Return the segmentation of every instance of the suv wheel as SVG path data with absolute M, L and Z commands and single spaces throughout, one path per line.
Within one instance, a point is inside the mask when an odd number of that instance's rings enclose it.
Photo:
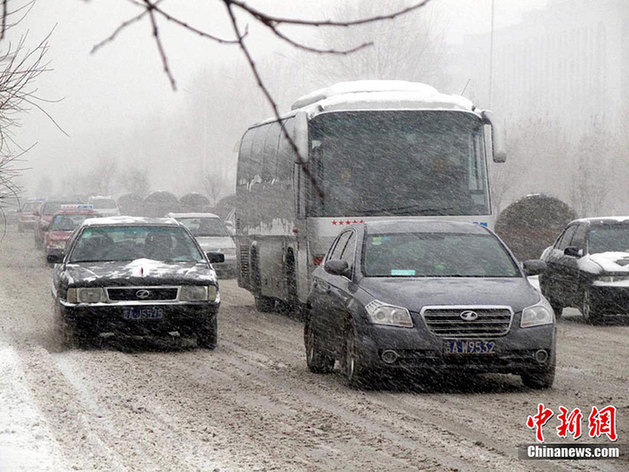
M 534 389 L 548 389 L 552 387 L 554 381 L 556 368 L 556 357 L 554 349 L 550 361 L 545 369 L 541 370 L 532 370 L 521 374 L 522 381 L 525 386 Z
M 350 387 L 357 388 L 368 388 L 370 384 L 368 379 L 369 377 L 369 372 L 363 361 L 360 357 L 357 344 L 357 336 L 354 327 L 350 325 L 346 331 L 345 342 L 344 355 L 342 359 L 343 367 L 347 383 Z
M 304 329 L 304 341 L 306 352 L 307 365 L 310 371 L 314 373 L 329 373 L 333 371 L 334 365 L 334 358 L 323 353 L 320 348 L 317 337 L 309 322 L 306 322 Z

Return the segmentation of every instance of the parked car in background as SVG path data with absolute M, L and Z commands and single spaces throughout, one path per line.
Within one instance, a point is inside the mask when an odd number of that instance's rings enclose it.
M 21 208 L 18 214 L 17 224 L 18 226 L 18 232 L 23 232 L 28 229 L 34 229 L 36 223 L 38 219 L 38 215 L 37 213 L 43 202 L 42 200 L 29 200 L 24 203 Z
M 108 196 L 91 196 L 88 200 L 89 204 L 93 205 L 93 209 L 97 212 L 99 216 L 105 217 L 114 216 L 120 216 L 120 211 L 116 202 L 112 197 Z
M 53 200 L 42 202 L 36 213 L 37 215 L 37 220 L 35 224 L 34 239 L 36 247 L 43 248 L 44 242 L 45 232 L 48 231 L 50 225 L 55 214 L 61 210 L 62 205 L 78 205 L 83 204 L 83 202 L 72 200 L 64 200 L 61 199 L 57 200 Z
M 406 375 L 428 370 L 513 373 L 520 375 L 525 385 L 534 388 L 552 387 L 555 373 L 555 318 L 550 304 L 529 282 L 526 277 L 543 271 L 545 264 L 538 260 L 525 261 L 521 267 L 498 237 L 488 229 L 471 223 L 438 221 L 398 220 L 370 221 L 345 228 L 333 242 L 321 265 L 315 269 L 308 300 L 309 312 L 304 331 L 307 365 L 312 372 L 330 372 L 338 359 L 350 385 L 364 385 L 382 374 L 400 372 Z
M 551 247 L 544 250 L 542 257 L 549 269 L 540 276 L 540 287 L 559 317 L 565 307 L 578 308 L 588 323 L 595 324 L 603 322 L 608 317 L 618 315 L 629 316 L 629 216 L 624 217 L 605 217 L 580 219 L 570 222 Z
M 44 242 L 44 246 L 47 257 L 51 255 L 62 255 L 65 249 L 66 243 L 71 236 L 74 230 L 87 218 L 96 217 L 97 213 L 92 209 L 88 208 L 82 209 L 92 205 L 75 205 L 75 207 L 63 205 L 62 210 L 54 215 L 49 230 L 45 233 Z
M 126 339 L 130 336 L 177 335 L 195 337 L 199 346 L 212 349 L 216 346 L 218 333 L 217 316 L 220 302 L 219 289 L 215 272 L 210 262 L 220 262 L 222 255 L 212 253 L 210 261 L 187 229 L 173 219 L 132 217 L 87 218 L 68 241 L 66 255 L 49 255 L 48 262 L 55 263 L 52 294 L 55 301 L 59 331 L 65 345 L 71 346 L 83 338 L 96 336 Z
M 231 234 L 222 221 L 219 216 L 211 213 L 169 213 L 167 216 L 175 219 L 186 226 L 191 232 L 205 252 L 216 252 L 224 255 L 224 262 L 213 265 L 220 276 L 227 276 L 234 277 L 236 274 L 236 246 Z

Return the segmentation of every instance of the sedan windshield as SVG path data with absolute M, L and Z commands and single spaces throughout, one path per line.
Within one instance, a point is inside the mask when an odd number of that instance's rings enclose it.
M 175 227 L 151 226 L 108 226 L 106 227 L 89 227 L 84 230 L 78 240 L 69 258 L 69 262 L 124 261 L 145 258 L 161 261 L 174 262 L 184 262 L 203 261 L 204 259 L 193 240 L 183 228 Z
M 629 225 L 625 224 L 620 224 L 616 225 L 607 225 L 595 226 L 591 228 L 588 234 L 588 247 L 589 253 L 593 254 L 607 252 L 629 252 Z
M 223 237 L 230 236 L 228 232 L 220 218 L 210 217 L 180 217 L 176 219 L 186 226 L 194 236 L 217 237 Z
M 368 234 L 365 239 L 363 269 L 366 276 L 377 277 L 519 277 L 520 273 L 515 262 L 494 236 L 488 234 L 426 233 Z

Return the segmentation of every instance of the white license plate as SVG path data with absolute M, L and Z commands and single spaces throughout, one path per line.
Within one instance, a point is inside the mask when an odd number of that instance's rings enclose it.
M 159 307 L 131 307 L 123 309 L 123 318 L 130 320 L 141 320 L 162 319 L 164 314 L 164 309 Z
M 490 354 L 495 352 L 495 342 L 490 340 L 444 340 L 444 354 Z

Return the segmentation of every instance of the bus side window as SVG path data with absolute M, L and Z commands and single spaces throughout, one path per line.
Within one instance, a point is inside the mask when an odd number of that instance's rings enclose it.
M 250 163 L 251 159 L 251 152 L 253 141 L 253 137 L 255 130 L 248 130 L 242 138 L 239 153 L 237 176 L 237 186 L 247 186 L 252 176 L 251 173 L 251 167 Z
M 289 142 L 284 133 L 280 128 L 279 144 L 277 164 L 276 175 L 277 179 L 280 181 L 290 182 L 293 177 L 293 171 L 295 160 L 295 154 Z M 287 132 L 291 136 L 293 132 L 294 124 L 294 118 L 289 118 L 283 122 Z
M 264 142 L 266 131 L 266 126 L 261 126 L 256 128 L 253 137 L 252 147 L 250 157 L 250 166 L 249 185 L 251 189 L 255 184 L 260 183 L 261 179 L 263 160 Z
M 265 130 L 264 146 L 263 151 L 263 159 L 261 175 L 262 181 L 270 183 L 276 179 L 276 173 L 278 153 L 278 142 L 280 135 L 281 127 L 278 121 L 264 126 Z

